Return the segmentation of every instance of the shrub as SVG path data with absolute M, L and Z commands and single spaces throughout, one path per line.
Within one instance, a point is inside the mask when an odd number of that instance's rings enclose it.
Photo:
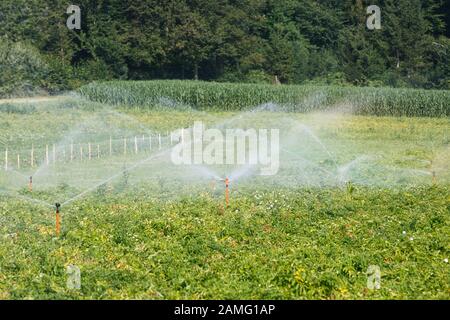
M 30 45 L 22 43 L 14 43 L 2 38 L 0 42 L 0 97 L 21 96 L 27 96 L 43 90 L 44 86 L 43 79 L 45 79 L 49 72 L 48 66 L 44 61 L 38 50 Z

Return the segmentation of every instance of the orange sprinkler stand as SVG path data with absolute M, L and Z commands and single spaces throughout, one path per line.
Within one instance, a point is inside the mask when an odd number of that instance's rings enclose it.
M 33 188 L 33 180 L 32 176 L 30 176 L 29 181 L 29 191 L 32 192 Z
M 225 197 L 226 205 L 228 208 L 229 204 L 229 180 L 227 177 L 225 180 Z
M 55 204 L 56 210 L 56 236 L 58 236 L 59 238 L 61 227 L 61 223 L 60 210 L 60 206 L 62 206 L 58 203 Z

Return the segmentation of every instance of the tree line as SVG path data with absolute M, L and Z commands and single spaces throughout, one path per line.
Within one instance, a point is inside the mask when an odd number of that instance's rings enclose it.
M 61 0 L 1 0 L 0 5 L 0 89 L 0 95 L 20 87 L 25 91 L 38 87 L 51 91 L 70 89 L 93 80 L 124 79 L 194 79 L 235 82 L 271 82 L 275 75 L 284 83 L 298 84 L 307 83 L 374 86 L 415 87 L 442 89 L 450 89 L 450 45 L 448 19 L 450 10 L 448 1 L 436 0 L 171 0 L 78 0 L 74 3 Z M 69 4 L 75 4 L 81 8 L 81 30 L 69 30 L 66 25 L 67 15 L 66 10 Z M 381 30 L 368 30 L 366 7 L 377 4 L 381 9 Z

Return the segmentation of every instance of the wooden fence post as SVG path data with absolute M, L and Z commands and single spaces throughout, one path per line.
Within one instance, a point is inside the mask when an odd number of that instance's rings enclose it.
M 135 154 L 138 154 L 138 143 L 137 136 L 135 136 Z
M 32 144 L 30 159 L 30 163 L 32 168 L 34 167 L 34 144 Z

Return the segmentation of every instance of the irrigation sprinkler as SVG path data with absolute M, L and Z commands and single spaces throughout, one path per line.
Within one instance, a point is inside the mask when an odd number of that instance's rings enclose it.
M 32 144 L 32 147 L 30 157 L 30 162 L 32 169 L 34 166 L 34 144 Z
M 230 206 L 229 205 L 229 178 L 226 178 L 225 181 L 225 197 L 226 207 Z
M 219 181 L 223 181 L 225 184 L 225 197 L 226 207 L 230 206 L 229 205 L 229 183 L 230 181 L 228 177 L 224 179 L 219 179 Z M 215 182 L 213 183 L 212 181 L 211 186 L 215 188 Z
M 28 188 L 29 186 L 29 192 L 31 193 L 33 190 L 33 178 L 31 175 L 29 178 L 29 183 Z
M 56 228 L 56 235 L 58 238 L 60 234 L 61 224 L 60 210 L 61 204 L 59 203 L 55 203 L 56 222 L 55 226 Z
M 432 171 L 432 184 L 435 185 L 437 184 L 437 179 L 436 172 L 434 171 Z

